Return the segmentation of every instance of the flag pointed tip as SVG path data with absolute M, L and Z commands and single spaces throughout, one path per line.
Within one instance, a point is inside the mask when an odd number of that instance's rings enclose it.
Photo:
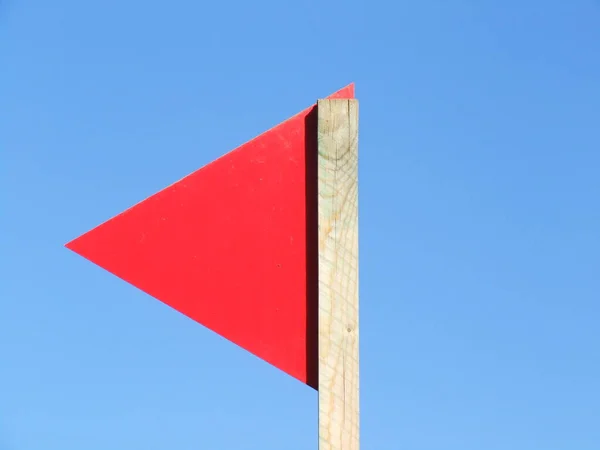
M 355 84 L 356 83 L 352 82 L 351 83 L 340 89 L 328 97 L 329 98 L 345 99 L 350 98 L 354 98 L 355 96 Z

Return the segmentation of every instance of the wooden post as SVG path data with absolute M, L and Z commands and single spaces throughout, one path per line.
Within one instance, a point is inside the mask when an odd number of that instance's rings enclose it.
M 319 241 L 319 450 L 359 450 L 359 331 L 358 306 L 358 101 L 354 99 L 328 99 L 318 101 L 318 217 Z

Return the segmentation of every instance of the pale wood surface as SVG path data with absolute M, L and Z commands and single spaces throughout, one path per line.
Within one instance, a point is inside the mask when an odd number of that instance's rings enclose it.
M 354 99 L 318 100 L 318 209 L 319 231 L 319 450 L 359 450 L 359 338 L 358 303 L 358 101 Z

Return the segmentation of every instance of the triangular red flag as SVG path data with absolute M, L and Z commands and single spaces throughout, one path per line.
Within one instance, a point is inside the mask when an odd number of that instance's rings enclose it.
M 314 105 L 65 245 L 70 249 L 303 382 L 317 389 L 318 380 L 317 307 L 317 202 L 316 179 L 317 125 Z M 350 85 L 334 94 L 329 98 L 354 98 L 354 86 Z

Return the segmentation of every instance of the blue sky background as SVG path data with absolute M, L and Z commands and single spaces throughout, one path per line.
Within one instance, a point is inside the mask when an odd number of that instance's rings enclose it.
M 385 450 L 598 450 L 600 443 L 600 2 L 590 0 L 280 1 L 3 0 L 0 9 L 0 450 L 145 450 L 316 449 L 317 393 L 62 247 L 64 243 L 354 80 L 361 103 L 360 153 L 362 448 Z

